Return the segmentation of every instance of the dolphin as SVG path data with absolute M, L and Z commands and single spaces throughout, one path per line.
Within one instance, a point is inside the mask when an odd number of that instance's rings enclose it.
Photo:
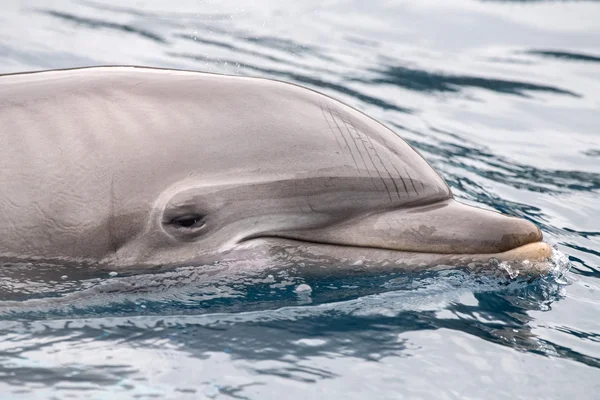
M 391 130 L 357 110 L 323 94 L 293 84 L 267 79 L 154 68 L 111 66 L 7 74 L 0 77 L 0 262 L 74 263 L 118 271 L 187 265 L 200 265 L 224 259 L 252 259 L 257 253 L 274 260 L 310 261 L 324 272 L 337 268 L 369 270 L 380 268 L 407 271 L 463 266 L 477 269 L 498 268 L 499 262 L 512 263 L 529 275 L 545 274 L 552 249 L 542 241 L 542 232 L 531 222 L 460 203 L 454 199 L 450 188 L 422 156 Z

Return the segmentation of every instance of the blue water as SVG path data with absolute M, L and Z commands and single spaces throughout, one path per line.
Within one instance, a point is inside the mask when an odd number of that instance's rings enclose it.
M 385 123 L 408 141 L 441 173 L 461 201 L 532 220 L 543 229 L 546 240 L 555 246 L 555 273 L 532 282 L 479 277 L 459 270 L 436 273 L 304 278 L 292 268 L 286 273 L 232 276 L 218 266 L 208 276 L 191 267 L 155 275 L 76 277 L 72 270 L 65 280 L 52 268 L 4 265 L 0 279 L 0 399 L 199 399 L 362 398 L 391 399 L 597 399 L 600 388 L 600 5 L 599 1 L 440 1 L 328 0 L 280 1 L 202 0 L 73 1 L 3 0 L 0 11 L 0 73 L 104 64 L 136 64 L 268 77 L 295 82 L 332 95 Z

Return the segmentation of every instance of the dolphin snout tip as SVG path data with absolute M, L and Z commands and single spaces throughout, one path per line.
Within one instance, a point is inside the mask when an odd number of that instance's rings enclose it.
M 399 250 L 436 252 L 447 254 L 486 254 L 503 253 L 533 243 L 541 242 L 543 238 L 541 230 L 533 223 L 527 219 L 505 215 L 497 212 L 461 203 L 455 200 L 447 200 L 435 207 L 428 206 L 415 209 L 396 218 L 399 222 L 395 224 L 401 227 L 400 231 L 411 231 L 413 235 L 401 241 L 405 247 Z M 426 230 L 421 227 L 434 227 Z
M 519 218 L 510 218 L 505 225 L 499 228 L 506 231 L 501 237 L 500 242 L 498 245 L 500 251 L 508 251 L 532 243 L 542 242 L 543 238 L 542 231 L 533 223 L 527 220 Z

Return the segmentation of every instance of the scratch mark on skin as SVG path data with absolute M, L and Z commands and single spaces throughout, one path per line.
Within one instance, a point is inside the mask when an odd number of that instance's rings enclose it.
M 338 146 L 343 153 L 343 149 L 341 144 L 329 120 L 326 115 L 324 107 L 321 103 L 320 106 L 320 107 L 324 117 L 335 139 Z
M 399 200 L 401 200 L 401 195 L 399 191 L 399 189 L 393 177 L 388 169 L 385 165 L 382 159 L 374 145 L 369 135 L 363 135 L 366 136 L 370 144 L 370 147 L 373 151 L 381 164 L 388 175 L 394 187 Z M 382 178 L 386 187 L 387 190 L 388 188 L 388 196 L 390 191 L 388 187 L 388 186 Z M 380 169 L 376 167 L 376 169 L 379 173 Z M 392 202 L 391 195 L 390 196 L 390 202 Z M 351 125 L 356 129 L 353 124 Z M 393 163 L 390 162 L 392 165 L 393 167 Z M 381 178 L 381 173 L 380 176 Z
M 424 243 L 426 242 L 426 238 L 425 237 L 421 232 L 421 231 L 415 228 L 411 228 L 408 232 L 409 233 L 419 241 L 419 242 Z
M 368 168 L 364 159 L 364 157 L 361 152 L 356 141 L 356 139 L 352 134 L 348 128 L 348 126 L 342 115 L 337 112 L 335 112 L 336 115 L 344 125 L 348 134 L 348 135 L 352 140 L 357 151 L 363 163 L 364 167 L 367 171 L 368 173 Z
M 410 192 L 409 192 L 406 184 L 404 179 L 399 171 L 394 164 L 390 159 L 388 155 L 387 159 L 397 172 L 401 180 L 406 191 L 408 197 L 410 198 Z M 408 172 L 405 167 L 405 170 L 411 181 L 411 183 L 418 197 L 418 193 L 412 179 L 408 173 Z M 376 132 L 377 136 L 386 144 L 388 143 L 380 134 Z M 400 154 L 395 151 L 394 151 L 392 147 L 388 147 L 390 148 L 392 153 L 400 157 Z M 422 188 L 425 189 L 424 185 L 422 181 L 420 181 Z M 372 143 L 371 138 L 367 135 L 368 138 L 371 143 L 373 147 Z M 381 162 L 381 157 L 380 160 Z M 382 164 L 383 166 L 383 161 Z M 386 170 L 387 172 L 387 167 Z
M 406 193 L 408 198 L 410 198 L 410 193 L 403 177 L 402 176 L 402 175 L 395 165 L 390 159 L 391 158 L 387 157 L 388 160 L 392 166 L 396 171 L 397 172 L 399 177 L 401 180 Z
M 390 188 L 383 177 L 380 168 L 377 167 L 373 161 L 371 155 L 367 149 L 367 154 L 368 154 L 375 169 L 387 192 L 390 203 L 394 202 L 393 201 L 391 196 L 391 192 Z M 366 136 L 370 143 L 371 147 L 370 147 L 375 153 L 380 162 L 390 177 L 395 188 L 397 194 L 400 199 L 397 187 L 393 179 L 383 163 L 377 151 L 374 147 L 371 141 L 369 136 L 364 134 L 361 136 Z M 349 127 L 345 123 L 349 123 L 353 128 L 359 137 L 360 139 L 361 134 L 351 120 L 346 121 L 338 112 L 338 116 L 346 126 L 347 129 Z M 361 139 L 361 141 L 365 147 L 364 143 Z
M 366 170 L 370 178 L 373 185 L 377 191 L 379 191 L 370 170 L 367 165 L 363 155 L 358 146 L 355 138 L 350 131 L 348 123 L 352 127 L 355 133 L 362 145 L 370 159 L 371 163 L 377 172 L 385 187 L 385 182 L 381 176 L 362 138 L 361 134 L 352 123 L 351 121 L 346 121 L 338 112 L 338 116 L 343 123 L 349 135 L 353 140 L 365 167 Z
M 19 208 L 19 204 L 15 201 L 11 199 L 11 198 L 7 196 L 5 199 L 3 199 L 9 206 L 15 209 L 17 209 Z
M 309 199 L 305 199 L 305 201 L 311 211 L 316 212 L 317 212 L 313 207 L 308 200 Z
M 417 196 L 419 195 L 418 191 L 417 190 L 413 180 L 408 171 L 406 167 L 404 167 L 405 170 L 410 180 L 412 186 Z
M 369 135 L 365 135 L 370 144 L 370 148 L 375 154 L 375 155 L 383 166 L 383 162 L 371 139 Z M 375 167 L 375 168 L 378 173 L 388 192 L 390 203 L 392 203 L 392 201 L 389 188 L 385 181 L 381 175 L 379 168 Z M 388 174 L 389 176 L 389 171 Z M 393 178 L 392 181 L 393 183 Z
M 346 144 L 348 151 L 352 157 L 354 163 L 357 171 L 360 173 L 360 169 L 357 162 L 355 157 L 351 150 L 347 140 L 344 134 L 336 120 L 332 110 L 328 107 L 328 110 L 338 130 L 342 136 Z
M 401 195 L 398 187 L 393 177 L 388 169 L 382 161 L 382 164 L 390 179 L 394 187 L 399 200 L 401 200 Z M 401 175 L 400 178 L 402 179 Z M 406 184 L 405 187 L 406 189 Z M 404 181 L 403 182 L 404 184 Z

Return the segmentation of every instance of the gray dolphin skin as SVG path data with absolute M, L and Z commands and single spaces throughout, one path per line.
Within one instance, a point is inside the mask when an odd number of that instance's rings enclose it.
M 533 275 L 546 272 L 545 261 L 553 254 L 537 226 L 527 221 L 455 202 L 449 187 L 421 156 L 391 130 L 349 106 L 317 92 L 291 84 L 265 79 L 139 67 L 97 67 L 1 75 L 0 83 L 0 262 L 76 263 L 115 270 L 128 270 L 185 265 L 200 265 L 224 259 L 250 259 L 258 254 L 273 259 L 309 260 L 323 270 L 338 268 L 415 270 L 461 266 L 479 268 L 492 260 L 515 262 L 522 271 Z

